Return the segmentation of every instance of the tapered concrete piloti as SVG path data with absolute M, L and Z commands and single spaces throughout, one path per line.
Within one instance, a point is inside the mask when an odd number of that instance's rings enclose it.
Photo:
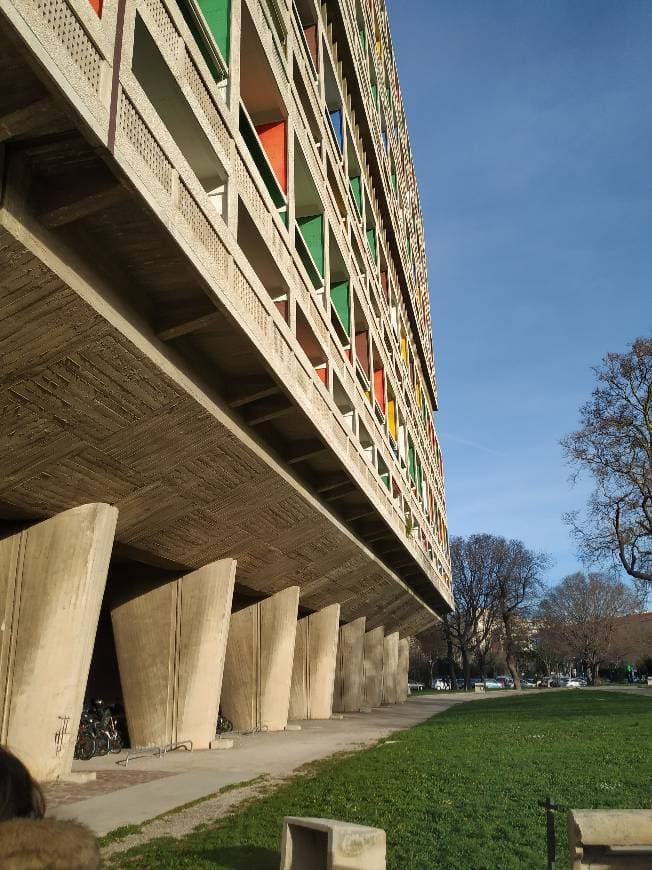
M 399 640 L 398 655 L 397 680 L 397 703 L 404 703 L 408 697 L 409 650 L 409 642 L 406 638 Z
M 339 604 L 335 604 L 298 620 L 297 626 L 289 710 L 289 719 L 329 719 L 332 713 L 339 626 L 340 609 Z
M 283 730 L 287 725 L 297 620 L 299 588 L 294 585 L 231 615 L 224 671 L 221 704 L 222 714 L 232 722 L 235 730 L 243 731 L 258 730 Z
M 364 703 L 364 640 L 366 617 L 361 617 L 345 625 L 340 628 L 333 708 L 335 712 L 352 712 L 360 710 Z
M 0 637 L 1 732 L 0 740 L 19 756 L 37 780 L 53 780 L 70 771 L 73 752 L 114 536 L 118 511 L 107 504 L 87 504 L 66 511 L 0 541 L 0 606 L 2 610 L 2 631 Z
M 131 568 L 120 577 L 120 592 L 112 603 L 111 614 L 131 746 L 164 745 L 190 739 L 194 748 L 207 748 L 215 733 L 236 566 L 235 560 L 226 559 L 212 563 L 181 577 L 163 576 L 157 569 Z
M 383 664 L 384 628 L 381 626 L 365 633 L 364 640 L 364 700 L 365 706 L 372 707 L 380 706 L 382 702 Z
M 383 666 L 383 695 L 382 704 L 397 704 L 398 663 L 399 651 L 399 636 L 398 631 L 384 637 Z

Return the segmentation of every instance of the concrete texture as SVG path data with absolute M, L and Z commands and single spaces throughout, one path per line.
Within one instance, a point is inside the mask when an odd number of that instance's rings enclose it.
M 380 706 L 382 702 L 383 665 L 384 627 L 381 626 L 365 633 L 364 640 L 364 705 L 372 708 Z
M 297 625 L 288 719 L 292 720 L 299 719 L 329 719 L 332 713 L 339 628 L 340 608 L 338 603 L 298 620 Z
M 224 660 L 236 567 L 235 560 L 220 560 L 179 578 L 161 577 L 161 572 L 143 567 L 128 570 L 120 579 L 120 593 L 112 604 L 111 614 L 122 688 L 131 744 L 135 746 L 165 745 L 184 740 L 192 740 L 195 748 L 207 748 L 215 736 Z
M 386 870 L 386 835 L 384 830 L 338 820 L 306 817 L 285 817 L 283 823 L 281 850 L 281 870 L 315 870 L 320 867 L 326 870 Z
M 571 810 L 568 815 L 568 834 L 571 869 L 578 870 L 589 868 L 596 870 L 648 870 L 652 865 L 652 809 L 635 809 L 633 810 Z
M 224 671 L 221 704 L 222 714 L 231 721 L 235 730 L 241 731 L 262 730 L 271 731 L 284 729 L 287 725 L 297 620 L 299 587 L 294 586 L 277 593 L 269 598 L 244 608 L 231 616 Z
M 364 640 L 366 619 L 363 617 L 340 627 L 333 707 L 334 712 L 352 712 L 359 711 L 364 704 Z
M 219 789 L 266 775 L 273 778 L 289 776 L 306 763 L 340 752 L 358 749 L 372 744 L 398 730 L 408 728 L 460 703 L 491 703 L 491 698 L 499 695 L 476 696 L 461 693 L 411 697 L 406 704 L 376 710 L 369 714 L 355 713 L 336 719 L 304 722 L 301 732 L 254 733 L 247 735 L 234 734 L 235 748 L 228 752 L 173 752 L 161 758 L 149 757 L 131 761 L 126 773 L 137 771 L 166 771 L 170 776 L 58 807 L 55 811 L 57 817 L 78 818 L 100 836 L 124 824 L 138 824 L 201 797 L 215 793 Z M 114 755 L 75 763 L 73 768 L 119 771 Z M 160 835 L 169 833 L 175 819 L 179 820 L 179 835 L 185 830 L 181 814 L 163 821 Z M 200 820 L 209 821 L 194 813 L 190 829 Z M 94 794 L 90 784 L 88 794 Z
M 404 703 L 408 697 L 409 652 L 409 641 L 406 639 L 399 639 L 396 693 L 397 703 Z
M 101 602 L 104 591 L 118 512 L 107 504 L 88 504 L 64 512 L 0 541 L 0 601 L 3 608 L 0 642 L 0 679 L 2 687 L 1 741 L 19 756 L 37 779 L 44 781 L 58 778 L 70 771 Z
M 383 694 L 382 703 L 388 705 L 397 703 L 398 699 L 397 691 L 398 673 L 399 643 L 399 635 L 395 632 L 384 637 L 383 662 Z

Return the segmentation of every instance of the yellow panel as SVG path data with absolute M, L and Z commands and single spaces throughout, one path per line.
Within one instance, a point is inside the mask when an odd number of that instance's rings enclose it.
M 397 432 L 396 409 L 396 403 L 394 399 L 388 399 L 387 404 L 387 414 L 389 431 L 396 442 L 397 439 Z

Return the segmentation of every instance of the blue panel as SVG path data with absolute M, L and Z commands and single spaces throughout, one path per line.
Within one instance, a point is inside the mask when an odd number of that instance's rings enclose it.
M 335 133 L 335 137 L 340 150 L 343 151 L 343 132 L 342 113 L 340 109 L 329 110 L 330 119 Z

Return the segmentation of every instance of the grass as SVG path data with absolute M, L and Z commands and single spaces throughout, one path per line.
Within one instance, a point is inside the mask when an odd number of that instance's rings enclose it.
M 437 866 L 455 870 L 524 870 L 545 867 L 545 814 L 538 804 L 548 795 L 565 808 L 651 808 L 652 798 L 648 784 L 652 781 L 652 707 L 647 699 L 616 693 L 569 691 L 502 697 L 461 705 L 352 757 L 331 759 L 315 764 L 310 772 L 182 839 L 159 838 L 115 857 L 110 867 L 169 868 L 217 868 L 237 870 L 278 870 L 282 817 L 288 815 L 333 817 L 383 828 L 387 831 L 388 870 L 431 870 Z M 565 817 L 558 816 L 558 868 L 567 867 Z

